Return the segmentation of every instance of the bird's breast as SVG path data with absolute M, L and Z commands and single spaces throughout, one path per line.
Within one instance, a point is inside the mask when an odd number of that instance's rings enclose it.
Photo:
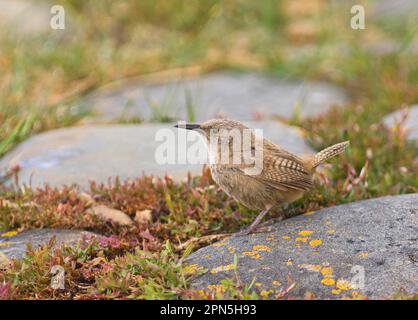
M 229 195 L 233 197 L 250 209 L 259 210 L 264 210 L 269 205 L 277 204 L 279 195 L 276 190 L 242 173 L 238 168 L 221 166 L 217 165 L 213 165 L 210 167 L 213 180 Z

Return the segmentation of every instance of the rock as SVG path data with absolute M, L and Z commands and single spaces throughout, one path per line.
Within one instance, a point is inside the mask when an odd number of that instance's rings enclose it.
M 418 53 L 418 42 L 413 42 L 405 46 L 402 42 L 390 40 L 380 40 L 382 41 L 370 42 L 364 44 L 364 48 L 370 53 L 377 56 L 380 56 L 392 54 L 396 54 L 399 52 L 414 54 Z
M 23 258 L 26 252 L 27 244 L 31 243 L 33 248 L 40 247 L 54 237 L 56 237 L 56 246 L 60 246 L 62 244 L 75 245 L 86 236 L 97 236 L 96 234 L 85 231 L 70 230 L 50 229 L 37 229 L 23 232 L 14 236 L 0 236 L 0 255 L 4 256 L 8 259 L 14 258 L 19 259 Z
M 148 209 L 144 210 L 141 210 L 136 212 L 135 219 L 135 221 L 141 224 L 145 223 L 149 223 L 152 222 L 152 211 Z
M 185 77 L 178 80 L 157 84 L 148 82 L 144 80 L 124 82 L 118 85 L 107 87 L 92 94 L 84 104 L 91 107 L 95 116 L 88 122 L 108 122 L 122 119 L 126 120 L 139 118 L 147 121 L 154 118 L 168 117 L 175 119 L 189 119 L 186 105 L 192 105 L 196 121 L 203 121 L 220 115 L 242 121 L 249 121 L 260 118 L 269 120 L 274 114 L 288 119 L 292 117 L 296 111 L 303 117 L 319 115 L 327 111 L 330 107 L 344 104 L 347 100 L 346 94 L 341 88 L 325 83 L 288 82 L 259 74 L 249 74 L 226 72 L 220 72 L 196 77 Z
M 0 0 L 0 28 L 5 29 L 16 34 L 27 36 L 34 36 L 52 30 L 50 26 L 50 20 L 52 16 L 50 12 L 52 5 L 48 5 L 44 3 L 40 3 L 37 1 L 17 0 L 9 1 L 11 0 Z
M 194 252 L 186 261 L 189 270 L 208 270 L 204 275 L 196 275 L 192 283 L 193 288 L 207 288 L 212 285 L 218 285 L 223 278 L 235 278 L 234 267 L 234 254 L 238 256 L 237 273 L 243 283 L 251 283 L 255 276 L 255 287 L 262 295 L 272 297 L 277 293 L 294 285 L 287 296 L 293 298 L 303 298 L 312 293 L 319 299 L 332 299 L 345 297 L 363 296 L 373 299 L 393 297 L 400 289 L 409 294 L 418 293 L 418 194 L 406 194 L 408 195 L 390 196 L 322 209 L 316 212 L 295 217 L 273 224 L 271 232 L 239 237 L 234 236 Z M 364 279 L 364 287 L 356 288 L 356 284 L 360 286 Z
M 181 180 L 187 177 L 187 171 L 198 176 L 202 171 L 202 164 L 160 164 L 155 159 L 157 148 L 163 143 L 156 140 L 156 133 L 160 130 L 172 130 L 174 142 L 169 146 L 171 151 L 176 152 L 179 130 L 174 128 L 172 124 L 143 124 L 141 125 L 118 125 L 64 128 L 47 132 L 34 136 L 22 143 L 0 160 L 0 173 L 15 165 L 20 165 L 19 181 L 34 187 L 40 186 L 46 183 L 52 186 L 58 186 L 76 183 L 86 190 L 89 185 L 88 180 L 106 183 L 110 177 L 118 176 L 123 180 L 138 177 L 144 173 L 148 175 L 163 176 L 167 173 L 176 180 Z M 260 128 L 264 130 L 264 136 L 288 150 L 297 154 L 306 154 L 315 152 L 304 142 L 302 133 L 300 129 L 271 121 L 246 123 L 253 128 Z M 197 132 L 187 131 L 188 137 L 192 139 L 187 143 L 189 147 L 198 136 Z M 203 141 L 197 140 L 199 144 L 199 149 L 204 156 L 206 155 L 205 147 Z M 186 149 L 179 148 L 179 154 L 186 155 Z
M 86 204 L 88 206 L 93 206 L 96 202 L 91 195 L 85 192 L 81 192 L 79 195 L 80 200 Z
M 408 140 L 418 141 L 418 105 L 414 105 L 409 108 L 407 112 L 407 117 L 404 126 L 408 131 Z M 383 121 L 389 127 L 393 127 L 401 120 L 403 116 L 404 110 L 400 110 L 392 113 L 385 117 Z
M 389 0 L 374 1 L 370 13 L 366 5 L 366 29 L 367 27 L 367 21 L 370 17 L 372 22 L 375 19 L 374 24 L 383 24 L 392 28 L 400 27 L 405 24 L 406 21 L 413 23 L 418 20 L 418 2 L 415 0 L 399 0 L 395 1 Z M 363 41 L 362 46 L 372 54 L 380 56 L 382 55 L 397 54 L 402 53 L 402 55 L 416 55 L 418 52 L 418 38 L 416 35 L 405 40 L 405 37 L 397 37 L 396 40 L 383 35 L 379 35 L 377 31 L 375 37 Z
M 374 14 L 378 17 L 387 19 L 390 18 L 403 18 L 406 16 L 414 17 L 418 17 L 418 4 L 416 0 L 399 0 L 395 1 L 391 0 L 380 0 L 375 2 L 374 7 Z
M 96 215 L 102 219 L 113 222 L 120 225 L 131 225 L 133 222 L 129 216 L 123 212 L 115 209 L 113 209 L 103 205 L 99 205 L 92 208 L 91 209 L 91 213 Z

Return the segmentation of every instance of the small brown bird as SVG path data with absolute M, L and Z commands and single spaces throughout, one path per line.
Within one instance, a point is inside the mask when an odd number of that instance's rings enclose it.
M 307 191 L 313 187 L 312 175 L 315 168 L 327 160 L 343 152 L 349 145 L 348 141 L 336 144 L 321 151 L 313 156 L 303 159 L 281 148 L 265 138 L 257 139 L 256 133 L 238 121 L 223 119 L 213 119 L 200 124 L 187 124 L 183 126 L 176 125 L 175 127 L 198 131 L 204 137 L 208 147 L 208 153 L 212 160 L 209 165 L 213 179 L 224 191 L 250 209 L 261 210 L 261 212 L 249 227 L 238 234 L 242 235 L 250 233 L 254 230 L 271 208 L 278 204 L 288 204 L 298 199 Z M 258 172 L 249 170 L 257 165 L 257 154 L 261 156 Z M 247 143 L 245 143 L 245 135 L 248 131 Z M 254 160 L 250 164 L 248 158 Z

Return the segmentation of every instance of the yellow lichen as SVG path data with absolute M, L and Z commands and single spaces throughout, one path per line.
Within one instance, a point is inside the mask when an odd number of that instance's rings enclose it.
M 330 277 L 333 273 L 333 268 L 331 267 L 325 267 L 321 269 L 321 274 L 326 277 Z
M 281 282 L 277 280 L 273 280 L 272 283 L 274 286 L 280 286 L 281 284 Z
M 341 290 L 346 291 L 352 289 L 352 286 L 350 282 L 346 280 L 342 279 L 338 279 L 336 285 L 337 288 Z
M 309 271 L 319 272 L 321 270 L 322 266 L 320 265 L 304 264 L 302 265 L 300 265 L 300 267 Z
M 188 265 L 183 268 L 183 273 L 187 275 L 190 275 L 195 273 L 198 267 L 198 265 L 196 264 L 191 264 L 193 265 Z
M 233 264 L 228 264 L 230 265 L 221 266 L 214 268 L 209 272 L 213 274 L 214 274 L 224 271 L 229 271 L 237 269 L 235 268 L 237 267 Z
M 0 247 L 8 247 L 13 243 L 9 241 L 5 242 L 0 243 Z
M 208 285 L 207 288 L 212 291 L 216 291 L 222 293 L 226 292 L 225 291 L 225 287 L 221 284 L 218 284 L 214 285 Z
M 1 237 L 12 237 L 17 235 L 19 233 L 15 231 L 10 231 L 2 234 L 1 233 Z
M 236 253 L 236 249 L 232 247 L 228 247 L 228 251 L 232 254 Z
M 303 230 L 299 232 L 299 236 L 300 235 L 304 237 L 308 236 L 314 233 L 313 231 L 309 230 Z
M 312 266 L 315 271 L 320 271 L 322 267 L 319 265 L 314 265 Z
M 360 252 L 358 255 L 359 257 L 364 259 L 369 257 L 367 256 L 369 255 L 368 252 Z
M 306 216 L 313 215 L 315 212 L 316 211 L 310 211 L 303 214 Z
M 335 280 L 331 278 L 330 278 L 326 277 L 328 278 L 323 278 L 321 281 L 322 284 L 326 286 L 333 286 L 335 284 Z
M 289 266 L 293 265 L 293 260 L 289 258 L 286 263 L 287 266 Z
M 264 251 L 271 252 L 271 248 L 269 246 L 263 245 L 254 245 L 253 248 L 254 251 Z
M 335 232 L 336 231 L 331 229 L 326 232 L 330 235 L 333 235 Z
M 198 295 L 202 296 L 206 296 L 206 292 L 202 289 L 201 289 L 197 291 Z
M 355 299 L 360 299 L 365 297 L 359 292 L 357 291 L 352 291 L 352 298 Z
M 256 281 L 255 286 L 259 288 L 262 287 L 262 283 L 258 282 L 257 283 Z
M 241 253 L 245 256 L 247 256 L 253 259 L 257 260 L 262 259 L 261 255 L 256 251 L 245 251 L 247 252 L 243 252 Z
M 339 289 L 332 289 L 331 293 L 332 291 L 332 295 L 333 294 L 337 295 L 341 293 L 341 290 Z
M 306 243 L 307 242 L 309 238 L 305 237 L 297 237 L 295 240 L 295 241 L 300 242 L 305 242 Z
M 287 240 L 291 239 L 290 238 L 290 236 L 283 236 L 282 239 Z
M 260 293 L 260 295 L 264 298 L 268 298 L 271 293 L 273 293 L 273 290 L 267 290 L 269 291 L 265 290 L 262 290 Z
M 312 247 L 316 247 L 321 245 L 322 243 L 322 241 L 318 239 L 314 240 L 313 240 L 309 242 L 309 245 Z
M 225 246 L 228 244 L 224 241 L 219 242 L 215 243 L 212 245 L 215 247 L 220 247 Z

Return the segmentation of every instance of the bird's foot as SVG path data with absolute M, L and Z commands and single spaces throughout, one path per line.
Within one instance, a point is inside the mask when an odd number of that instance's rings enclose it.
M 255 231 L 254 229 L 254 233 L 268 233 L 272 231 L 274 229 L 270 226 L 262 226 L 258 227 Z
M 270 226 L 274 224 L 283 220 L 285 218 L 283 217 L 276 217 L 278 218 L 273 218 L 264 222 L 259 225 L 259 228 Z
M 253 228 L 250 227 L 242 230 L 233 235 L 238 237 L 248 235 L 254 233 L 267 233 L 272 231 L 272 228 L 268 226 L 260 225 L 260 226 Z
M 239 230 L 241 231 L 235 233 L 235 234 L 233 235 L 238 237 L 247 235 L 251 233 L 251 230 L 248 230 L 251 228 L 246 228 L 242 230 Z
M 268 206 L 265 210 L 261 211 L 254 221 L 252 223 L 248 228 L 243 230 L 236 234 L 238 236 L 248 235 L 249 234 L 253 232 L 259 225 L 263 218 L 269 211 L 272 207 L 273 206 Z

